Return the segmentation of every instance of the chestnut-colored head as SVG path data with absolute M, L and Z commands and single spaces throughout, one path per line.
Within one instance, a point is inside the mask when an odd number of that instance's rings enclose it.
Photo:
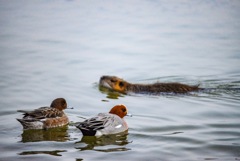
M 126 93 L 127 87 L 127 86 L 129 83 L 122 79 L 115 76 L 102 76 L 100 79 L 100 85 L 107 88 L 123 93 Z
M 66 109 L 67 107 L 67 103 L 65 99 L 63 98 L 55 98 L 57 99 L 53 100 L 50 106 L 51 107 L 55 108 L 61 111 L 62 110 Z
M 115 106 L 111 109 L 109 113 L 118 115 L 121 119 L 122 118 L 127 115 L 127 109 L 125 105 L 117 105 Z

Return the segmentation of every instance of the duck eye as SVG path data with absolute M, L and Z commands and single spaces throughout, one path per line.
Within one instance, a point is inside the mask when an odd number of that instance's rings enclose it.
M 61 103 L 63 107 L 66 103 L 66 102 L 64 99 Z
M 126 109 L 124 108 L 121 110 L 124 112 L 126 112 Z
M 113 83 L 117 81 L 113 79 L 109 80 Z
M 123 82 L 119 82 L 119 86 L 122 87 L 124 86 L 124 83 Z

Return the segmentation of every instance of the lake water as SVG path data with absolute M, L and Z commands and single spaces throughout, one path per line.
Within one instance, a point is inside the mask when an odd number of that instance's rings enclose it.
M 223 161 L 240 160 L 240 10 L 240 0 L 220 0 L 216 1 L 206 0 L 186 1 L 171 0 L 111 1 L 107 0 L 101 1 L 49 0 L 35 1 L 12 0 L 6 1 L 0 0 L 0 89 L 1 93 L 0 102 L 0 161 L 6 161 L 27 160 L 32 161 L 54 161 L 71 161 L 120 160 L 139 161 L 159 160 L 166 161 L 181 161 L 192 160 L 196 161 L 211 160 Z M 194 85 L 199 83 L 202 88 L 217 88 L 185 95 L 125 95 L 99 90 L 98 81 L 102 75 L 115 75 L 133 83 L 178 82 Z M 74 123 L 79 122 L 100 112 L 108 112 L 115 104 L 125 104 L 133 117 L 126 117 L 129 127 L 128 133 L 97 138 L 91 137 L 83 137 L 80 131 L 74 127 Z M 65 110 L 71 122 L 68 127 L 44 130 L 23 131 L 20 123 L 15 119 L 23 116 L 16 110 L 21 109 L 29 110 L 49 105 L 53 99 L 59 97 L 64 97 L 67 101 L 69 106 L 75 108 Z

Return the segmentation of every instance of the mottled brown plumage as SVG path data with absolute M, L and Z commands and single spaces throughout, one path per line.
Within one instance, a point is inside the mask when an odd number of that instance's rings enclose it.
M 68 124 L 68 118 L 64 112 L 63 110 L 67 108 L 67 104 L 65 99 L 63 98 L 58 98 L 54 100 L 53 100 L 50 106 L 51 107 L 41 107 L 32 111 L 18 110 L 18 112 L 22 112 L 24 116 L 23 117 L 22 119 L 17 119 L 22 125 L 24 129 L 45 129 L 62 126 Z

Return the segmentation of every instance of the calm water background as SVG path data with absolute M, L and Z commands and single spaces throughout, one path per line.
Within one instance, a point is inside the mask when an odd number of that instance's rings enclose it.
M 59 1 L 51 0 L 34 1 L 12 0 L 6 1 L 0 0 L 0 7 L 0 101 L 0 160 L 8 161 L 23 160 L 60 160 L 92 161 L 97 160 L 180 160 L 240 160 L 240 90 L 225 90 L 221 88 L 240 88 L 240 1 L 236 0 L 229 1 L 225 0 L 212 1 L 208 0 L 182 1 L 173 0 L 111 1 L 85 1 L 63 0 Z M 131 82 L 150 83 L 158 81 L 167 82 L 179 82 L 191 84 L 200 84 L 201 87 L 218 89 L 187 95 L 162 95 L 158 96 L 144 95 L 124 95 L 98 90 L 98 80 L 103 75 L 115 75 L 123 78 Z M 68 127 L 43 131 L 22 132 L 22 128 L 15 118 L 19 118 L 23 116 L 15 111 L 19 109 L 32 109 L 50 104 L 55 97 L 64 97 L 73 109 L 65 110 L 72 122 Z M 125 104 L 134 116 L 126 119 L 130 128 L 127 134 L 97 138 L 83 138 L 79 130 L 75 128 L 73 124 L 100 112 L 106 112 L 116 104 Z

